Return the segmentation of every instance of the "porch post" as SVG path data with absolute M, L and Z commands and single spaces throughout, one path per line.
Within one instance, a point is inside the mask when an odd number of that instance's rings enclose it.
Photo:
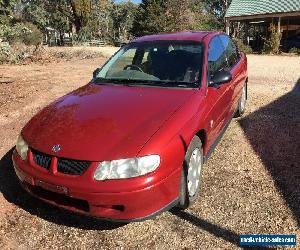
M 230 35 L 230 23 L 228 19 L 226 19 L 225 23 L 226 21 L 226 34 L 229 35 Z
M 281 31 L 281 17 L 279 17 L 278 20 L 278 33 L 282 32 Z
M 248 45 L 249 45 L 249 23 L 247 20 L 244 24 L 244 31 L 245 31 L 244 33 L 243 42 Z
M 290 19 L 291 18 L 288 18 L 287 29 L 288 33 L 289 31 Z

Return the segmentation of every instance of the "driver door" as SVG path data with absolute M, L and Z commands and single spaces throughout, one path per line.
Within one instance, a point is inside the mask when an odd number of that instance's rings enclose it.
M 210 131 L 208 134 L 208 143 L 209 148 L 213 144 L 220 134 L 226 125 L 228 121 L 228 115 L 230 108 L 230 94 L 231 82 L 215 86 L 208 86 L 207 96 L 206 101 L 209 110 L 208 115 L 209 126 Z M 208 68 L 207 72 L 208 76 L 208 83 L 217 72 L 228 69 L 228 62 L 225 49 L 219 35 L 216 35 L 211 41 L 209 45 L 208 58 Z

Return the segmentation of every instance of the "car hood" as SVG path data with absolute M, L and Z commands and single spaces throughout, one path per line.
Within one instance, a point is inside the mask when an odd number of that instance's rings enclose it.
M 112 85 L 101 85 L 89 84 L 59 99 L 45 108 L 29 121 L 22 131 L 23 136 L 30 146 L 35 149 L 46 153 L 60 157 L 82 160 L 87 160 L 96 161 L 128 158 L 136 156 L 151 137 L 176 110 L 182 106 L 191 96 L 194 92 L 193 90 L 164 88 L 144 87 L 135 87 Z M 60 145 L 61 150 L 53 154 L 52 149 L 54 145 Z

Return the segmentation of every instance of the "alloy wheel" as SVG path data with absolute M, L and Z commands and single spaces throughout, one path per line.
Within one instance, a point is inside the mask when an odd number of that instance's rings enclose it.
M 197 147 L 192 153 L 192 154 L 190 158 L 188 170 L 187 183 L 189 196 L 191 197 L 195 195 L 199 187 L 200 183 L 200 177 L 202 165 L 202 159 L 200 151 Z

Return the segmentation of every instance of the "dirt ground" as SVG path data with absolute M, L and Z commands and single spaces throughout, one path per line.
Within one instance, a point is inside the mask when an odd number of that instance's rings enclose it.
M 0 66 L 0 242 L 0 249 L 41 249 L 45 248 L 82 249 L 143 249 L 147 248 L 162 249 L 230 249 L 239 248 L 239 234 L 297 234 L 299 239 L 300 211 L 300 57 L 268 56 L 249 56 L 249 97 L 247 111 L 243 118 L 233 120 L 215 152 L 204 168 L 202 192 L 196 204 L 187 211 L 175 211 L 167 212 L 149 221 L 124 225 L 105 222 L 64 211 L 46 204 L 26 194 L 20 187 L 13 172 L 10 157 L 19 132 L 28 120 L 40 109 L 56 98 L 87 83 L 94 69 L 104 63 L 105 59 L 74 60 L 43 65 L 34 64 L 22 66 Z

